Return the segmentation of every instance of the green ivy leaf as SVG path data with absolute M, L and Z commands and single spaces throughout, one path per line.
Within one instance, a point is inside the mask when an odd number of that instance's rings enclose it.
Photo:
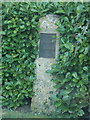
M 73 45 L 71 43 L 67 42 L 65 45 L 65 47 L 73 52 Z
M 52 100 L 56 101 L 60 100 L 55 96 L 57 95 L 52 95 L 51 98 Z
M 88 71 L 88 67 L 86 66 L 84 67 L 83 68 L 84 71 Z
M 55 12 L 56 13 L 64 13 L 66 12 L 62 9 L 60 9 Z
M 73 72 L 75 73 L 72 73 L 72 76 L 77 79 L 79 79 L 77 72 Z

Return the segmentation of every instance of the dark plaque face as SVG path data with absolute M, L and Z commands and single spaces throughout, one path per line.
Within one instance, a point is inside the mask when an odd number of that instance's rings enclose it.
M 56 34 L 51 34 L 53 33 L 47 34 L 49 33 L 40 33 L 40 39 L 39 52 L 39 57 L 48 58 L 55 58 L 55 46 L 56 40 L 55 42 Z

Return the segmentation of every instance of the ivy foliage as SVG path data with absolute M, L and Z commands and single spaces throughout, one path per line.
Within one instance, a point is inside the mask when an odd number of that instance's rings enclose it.
M 14 107 L 15 108 L 25 103 L 24 99 L 27 97 L 32 97 L 33 93 L 32 88 L 33 90 L 33 82 L 35 79 L 35 66 L 34 62 L 38 52 L 38 48 L 39 30 L 39 21 L 38 23 L 39 18 L 47 14 L 56 14 L 59 16 L 59 20 L 56 24 L 58 28 L 56 29 L 60 33 L 59 40 L 59 54 L 57 59 L 56 64 L 52 65 L 52 69 L 48 72 L 53 75 L 53 80 L 56 84 L 55 87 L 57 91 L 57 96 L 52 95 L 52 99 L 56 108 L 56 115 L 62 118 L 75 118 L 83 115 L 84 113 L 83 108 L 89 106 L 89 86 L 90 72 L 89 74 L 90 68 L 90 39 L 89 41 L 90 35 L 90 23 L 89 19 L 90 13 L 90 5 L 87 3 L 78 3 L 48 2 L 27 3 L 21 2 L 23 3 L 3 3 L 3 18 L 2 23 L 3 27 L 2 38 L 2 54 L 3 58 L 2 62 L 3 66 L 3 94 L 2 92 L 3 100 L 3 106 L 9 106 L 10 108 Z
M 23 3 L 4 3 L 2 7 L 2 12 L 3 10 L 2 16 L 3 14 L 2 25 L 2 55 L 3 61 L 2 59 L 3 75 L 2 84 L 3 94 L 2 92 L 3 97 L 2 102 L 3 100 L 3 106 L 7 106 L 10 108 L 16 108 L 21 105 L 26 104 L 27 104 L 27 101 L 25 101 L 25 98 L 32 98 L 33 92 L 33 82 L 35 79 L 35 74 L 34 69 L 35 71 L 35 66 L 34 62 L 37 55 L 37 51 L 38 33 L 39 28 L 38 25 L 38 15 L 34 14 L 34 16 L 32 13 L 31 4 Z
M 75 118 L 81 116 L 83 116 L 84 113 L 83 108 L 88 107 L 88 112 L 90 111 L 89 104 L 90 106 L 89 95 L 89 90 L 90 80 L 89 82 L 90 76 L 90 22 L 89 18 L 90 14 L 90 5 L 78 3 L 79 4 L 73 3 L 67 3 L 55 12 L 56 13 L 60 15 L 61 14 L 59 22 L 55 24 L 58 26 L 57 30 L 60 34 L 59 43 L 59 55 L 57 61 L 57 63 L 52 66 L 52 70 L 49 72 L 54 76 L 53 80 L 56 84 L 55 88 L 57 89 L 57 95 L 52 97 L 55 102 L 56 103 L 54 103 L 57 109 L 57 115 L 58 115 L 63 118 L 71 118 L 71 117 Z

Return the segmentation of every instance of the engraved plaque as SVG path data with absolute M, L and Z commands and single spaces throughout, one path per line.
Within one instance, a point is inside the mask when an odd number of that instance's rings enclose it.
M 39 57 L 48 58 L 55 58 L 55 46 L 56 40 L 55 42 L 56 34 L 54 33 L 40 33 L 40 39 L 39 52 Z

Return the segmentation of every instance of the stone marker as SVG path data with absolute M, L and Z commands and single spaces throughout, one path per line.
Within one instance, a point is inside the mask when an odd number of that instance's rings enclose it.
M 50 74 L 46 73 L 47 72 L 45 71 L 50 69 L 52 64 L 55 63 L 55 59 L 57 58 L 58 54 L 58 41 L 56 39 L 58 35 L 57 31 L 56 30 L 57 26 L 55 24 L 56 21 L 58 21 L 58 17 L 57 15 L 53 15 L 49 14 L 51 15 L 46 15 L 46 16 L 41 18 L 39 22 L 40 22 L 40 26 L 41 30 L 40 32 L 39 49 L 39 54 L 35 62 L 36 64 L 36 76 L 37 78 L 34 83 L 34 87 L 33 90 L 35 94 L 32 99 L 31 106 L 31 110 L 34 112 L 44 113 L 49 114 L 55 111 L 55 108 L 51 102 L 50 98 L 51 94 L 51 93 L 55 94 L 55 88 L 52 86 L 56 85 L 51 81 L 52 77 Z

